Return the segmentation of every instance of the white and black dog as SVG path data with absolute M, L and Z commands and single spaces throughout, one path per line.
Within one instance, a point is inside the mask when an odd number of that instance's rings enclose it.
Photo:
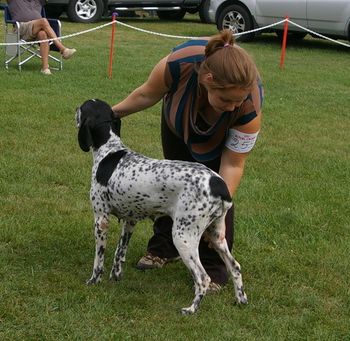
M 205 232 L 205 237 L 220 255 L 233 279 L 235 294 L 238 303 L 246 305 L 247 299 L 243 287 L 240 266 L 230 253 L 225 237 L 225 216 L 232 203 L 226 184 L 217 173 L 198 163 L 152 159 L 139 154 L 127 148 L 120 139 L 120 120 L 113 117 L 113 113 L 110 106 L 101 100 L 93 99 L 85 102 L 77 109 L 76 120 L 79 129 L 78 139 L 81 149 L 86 152 L 92 147 L 93 155 L 92 180 L 90 196 L 94 213 L 96 246 L 93 273 L 87 284 L 99 283 L 103 272 L 104 257 L 110 213 L 122 221 L 122 231 L 115 254 L 113 266 L 110 275 L 111 279 L 120 280 L 122 275 L 122 263 L 124 262 L 128 244 L 137 221 L 148 217 L 169 216 L 173 219 L 172 233 L 173 241 L 184 263 L 192 274 L 195 285 L 195 296 L 191 306 L 182 309 L 182 314 L 190 314 L 196 311 L 210 283 L 210 278 L 200 262 L 198 247 L 201 236 Z

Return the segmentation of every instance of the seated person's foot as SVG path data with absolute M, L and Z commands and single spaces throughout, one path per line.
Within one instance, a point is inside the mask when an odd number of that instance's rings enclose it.
M 52 74 L 49 68 L 45 68 L 47 69 L 41 69 L 41 73 L 45 75 L 51 75 Z
M 71 58 L 76 51 L 76 49 L 65 48 L 62 53 L 62 57 L 65 59 L 67 59 Z
M 140 270 L 145 270 L 150 269 L 161 268 L 166 264 L 177 260 L 181 258 L 180 257 L 166 258 L 161 258 L 157 256 L 155 256 L 149 253 L 148 253 L 142 257 L 138 262 L 135 267 Z

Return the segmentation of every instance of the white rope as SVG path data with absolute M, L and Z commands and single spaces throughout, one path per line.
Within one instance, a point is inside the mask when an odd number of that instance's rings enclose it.
M 302 26 L 294 22 L 289 19 L 288 18 L 288 22 L 293 25 L 302 29 L 312 34 L 322 38 L 333 42 L 347 47 L 350 47 L 350 45 L 336 40 L 330 38 L 313 31 L 309 29 L 305 28 Z
M 34 41 L 25 42 L 27 41 L 12 43 L 0 43 L 0 46 L 22 45 L 33 44 L 37 44 L 47 42 L 51 42 L 57 40 L 61 40 L 73 37 L 92 32 L 93 31 L 106 27 L 118 21 L 113 21 L 108 23 L 89 29 L 72 34 L 55 38 L 46 39 L 42 40 Z
M 142 32 L 154 35 L 166 37 L 184 39 L 197 39 L 200 37 L 182 36 L 172 35 L 160 33 L 155 32 L 142 29 L 126 24 L 122 22 L 117 21 L 117 23 L 123 26 Z M 264 27 L 255 29 L 253 30 L 233 34 L 234 36 L 238 36 L 248 34 L 259 31 L 264 30 L 282 23 L 286 21 L 288 19 L 285 19 L 280 21 Z
M 51 42 L 55 40 L 62 40 L 73 37 L 92 32 L 93 31 L 101 29 L 115 23 L 135 30 L 141 32 L 158 36 L 166 37 L 170 38 L 187 39 L 198 39 L 199 37 L 186 36 L 163 34 L 165 33 L 159 33 L 135 27 L 125 23 L 115 20 L 108 23 L 93 28 L 57 38 L 26 42 L 24 41 L 13 43 L 0 43 L 0 47 L 1 46 L 22 45 L 44 43 L 45 42 Z M 234 36 L 239 36 L 256 32 L 265 30 L 272 27 L 279 25 L 287 21 L 291 24 L 304 30 L 312 34 L 322 38 L 347 47 L 350 47 L 350 45 L 330 38 L 308 29 L 286 18 L 282 20 L 272 24 L 266 26 L 251 30 L 239 33 L 235 33 Z
M 282 20 L 277 22 L 266 26 L 254 29 L 249 31 L 245 31 L 240 33 L 235 33 L 234 36 L 239 36 L 247 34 L 256 32 L 265 30 L 274 26 L 276 26 L 285 22 L 289 20 L 288 19 L 284 19 Z

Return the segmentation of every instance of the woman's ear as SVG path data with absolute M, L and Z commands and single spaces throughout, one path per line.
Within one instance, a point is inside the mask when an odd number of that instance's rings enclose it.
M 212 85 L 214 81 L 214 79 L 213 74 L 209 72 L 209 73 L 204 74 L 203 77 L 203 82 L 208 85 Z
M 206 77 L 209 82 L 213 82 L 214 78 L 212 73 L 208 73 L 207 72 Z

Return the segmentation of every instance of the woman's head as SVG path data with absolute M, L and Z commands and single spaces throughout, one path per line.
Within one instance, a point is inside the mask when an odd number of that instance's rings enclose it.
M 245 50 L 235 45 L 234 36 L 230 30 L 224 30 L 217 35 L 211 38 L 206 46 L 205 53 L 206 58 L 201 64 L 198 71 L 199 81 L 204 85 L 207 90 L 209 103 L 218 111 L 233 111 L 236 107 L 240 106 L 245 99 L 250 93 L 257 81 L 258 73 L 256 66 L 252 59 Z
M 235 40 L 231 30 L 227 29 L 212 37 L 207 44 L 205 51 L 205 59 L 201 64 L 199 71 L 200 78 L 208 74 L 211 74 L 210 82 L 211 87 L 221 88 L 234 87 L 244 89 L 251 90 L 257 81 L 258 73 L 255 63 L 246 51 L 235 44 Z

